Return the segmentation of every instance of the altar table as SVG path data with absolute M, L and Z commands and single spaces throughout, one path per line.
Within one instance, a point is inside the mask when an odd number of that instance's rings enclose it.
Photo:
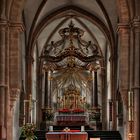
M 46 134 L 46 140 L 87 140 L 88 139 L 88 135 L 87 132 L 49 132 L 47 133 Z

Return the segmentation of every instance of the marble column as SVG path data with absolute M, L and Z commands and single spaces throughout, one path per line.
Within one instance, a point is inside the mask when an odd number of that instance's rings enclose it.
M 49 69 L 48 74 L 48 107 L 51 108 L 52 106 L 51 107 L 52 102 L 52 98 L 51 95 L 52 97 L 51 92 L 51 71 Z
M 91 100 L 91 107 L 94 107 L 94 71 L 91 71 L 92 81 L 92 87 Z
M 97 108 L 98 106 L 98 87 L 97 74 L 97 70 L 95 70 L 94 73 L 94 107 Z
M 45 106 L 43 107 L 48 108 L 48 72 L 46 70 L 45 75 L 45 99 L 44 103 L 46 104 L 44 104 Z
M 45 74 L 45 108 L 51 108 L 52 101 L 51 96 L 51 71 L 49 70 L 50 71 L 46 71 Z
M 134 46 L 135 44 L 134 49 L 134 88 L 133 86 L 134 92 L 134 104 L 135 102 L 134 109 L 134 138 L 135 140 L 139 140 L 140 138 L 139 132 L 140 130 L 140 117 L 139 113 L 140 113 L 139 109 L 140 99 L 139 101 L 140 97 L 140 17 L 136 17 L 133 21 L 134 35 Z
M 49 97 L 50 95 L 49 100 L 49 105 L 51 109 L 52 107 L 53 102 L 52 99 L 52 71 L 49 71 L 49 83 L 50 91 L 49 89 L 50 92 Z
M 42 97 L 41 96 L 42 100 L 41 98 L 42 102 L 41 107 L 43 109 L 45 106 L 45 73 L 46 75 L 45 69 L 41 75 L 41 85 Z

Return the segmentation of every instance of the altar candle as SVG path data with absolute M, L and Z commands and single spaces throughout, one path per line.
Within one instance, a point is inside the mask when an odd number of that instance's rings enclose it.
M 81 126 L 81 132 L 85 131 L 85 130 L 84 126 Z
M 53 126 L 49 126 L 49 131 L 53 131 Z

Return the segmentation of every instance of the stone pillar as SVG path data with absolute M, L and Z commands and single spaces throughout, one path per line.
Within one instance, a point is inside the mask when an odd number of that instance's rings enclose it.
M 17 98 L 20 93 L 21 85 L 21 61 L 20 38 L 20 34 L 24 29 L 23 30 L 23 25 L 20 23 L 9 23 L 9 91 L 10 95 L 9 100 L 9 105 L 10 110 L 7 111 L 7 129 L 7 139 L 9 140 L 13 140 L 12 136 L 13 134 L 13 111 L 15 103 Z
M 118 26 L 118 30 L 120 41 L 119 56 L 119 68 L 120 80 L 119 84 L 120 82 L 120 89 L 122 98 L 125 105 L 127 106 L 128 93 L 129 85 L 129 61 L 128 61 L 130 57 L 129 55 L 130 39 L 130 30 L 129 25 L 125 24 L 121 24 L 121 22 Z
M 5 5 L 6 1 L 5 0 L 1 0 L 0 3 L 0 18 L 5 18 L 5 11 L 6 13 L 5 8 L 6 6 Z
M 19 126 L 22 126 L 24 124 L 25 124 L 24 116 L 25 118 L 24 113 L 25 115 L 24 108 L 24 104 L 25 92 L 24 83 L 22 79 L 22 83 L 20 96 L 19 101 L 20 99 L 20 103 L 19 107 L 20 105 L 19 112 Z
M 26 67 L 27 71 L 26 78 L 27 79 L 26 86 L 27 91 L 25 92 L 27 92 L 26 97 L 26 99 L 29 99 L 29 94 L 30 96 L 32 89 L 31 91 L 32 87 L 32 67 L 34 60 L 34 59 L 29 53 L 27 57 L 26 55 L 27 69 Z
M 140 117 L 139 113 L 140 114 L 139 108 L 140 104 L 139 106 L 140 102 L 140 17 L 138 17 L 133 20 L 134 36 L 134 62 L 133 60 L 134 64 L 134 88 L 133 86 L 134 92 L 134 104 L 135 102 L 134 107 L 134 138 L 135 140 L 139 140 L 140 138 L 139 132 L 140 130 Z
M 127 111 L 128 109 L 128 105 L 127 107 L 128 99 L 127 101 L 128 97 L 129 84 L 130 68 L 130 51 L 129 53 L 130 45 L 130 28 L 128 24 L 126 23 L 121 23 L 119 24 L 118 25 L 118 32 L 120 41 L 119 52 L 119 83 L 120 91 L 122 98 L 124 106 L 126 109 Z M 124 134 L 124 139 L 128 139 L 128 121 L 127 114 L 123 115 L 127 117 L 123 118 L 125 119 L 123 120 L 127 122 L 124 127 L 127 128 L 124 130 L 125 136 Z M 127 112 L 128 114 L 128 111 Z
M 115 52 L 115 54 L 112 54 L 112 57 L 111 55 L 109 59 L 110 63 L 111 67 L 112 65 L 111 70 L 111 83 L 112 81 L 111 86 L 111 95 L 110 95 L 112 111 L 111 110 L 112 121 L 111 130 L 114 130 L 114 132 L 117 128 L 117 105 L 116 107 L 117 102 L 116 100 L 117 88 L 118 84 L 117 86 L 117 67 L 118 67 L 117 63 L 118 57 L 117 59 L 118 50 L 116 49 L 114 50 Z
M 10 35 L 9 55 L 9 66 L 10 70 L 9 74 L 10 74 L 9 84 L 11 88 L 21 88 L 21 55 L 20 51 L 21 53 L 20 40 L 20 32 L 24 30 L 22 24 L 20 23 L 11 23 L 10 26 L 10 30 L 9 37 Z
M 33 57 L 31 55 L 27 55 L 29 56 L 26 56 L 27 67 L 26 68 L 27 72 L 26 70 L 27 73 L 26 76 L 27 81 L 26 84 L 26 89 L 25 100 L 30 100 L 30 96 L 32 91 L 31 89 L 32 85 L 32 77 L 31 79 L 32 73 L 32 65 L 34 61 Z M 24 105 L 25 107 L 25 109 L 24 109 L 26 113 L 25 114 L 25 123 L 28 123 L 30 120 L 30 110 L 29 105 Z M 27 104 L 29 103 L 25 103 L 23 104 Z
M 135 140 L 139 140 L 140 138 L 140 133 L 139 135 L 140 127 L 140 108 L 139 110 L 140 104 L 140 87 L 139 89 L 137 88 L 135 89 L 134 90 L 134 95 L 135 93 L 134 98 L 135 103 L 134 106 L 134 138 Z
M 7 27 L 6 23 L 7 24 L 4 20 L 0 20 L 0 111 L 1 109 L 0 118 L 0 139 L 4 139 L 6 138 L 5 119 L 6 115 L 5 108 L 6 104 L 5 103 L 5 99 L 6 87 L 7 87 L 5 79 L 6 78 L 5 76 L 6 66 L 5 62 L 6 58 L 6 45 L 5 47 L 6 42 L 5 37 L 6 39 L 6 25 Z
M 102 97 L 102 116 L 101 114 L 102 120 L 102 130 L 107 130 L 107 121 L 108 123 L 107 116 L 107 106 L 108 102 L 107 95 L 108 91 L 107 93 L 107 70 L 105 69 L 101 69 L 101 72 L 102 76 L 101 74 L 102 80 L 102 86 L 103 84 L 102 90 L 102 94 L 103 92 Z
M 13 96 L 14 96 L 14 98 L 18 96 L 16 96 L 11 94 L 16 93 L 21 93 L 19 92 L 15 92 L 15 90 L 17 91 L 21 89 L 21 55 L 20 38 L 20 34 L 22 30 L 23 32 L 23 27 L 21 23 L 10 23 L 9 26 L 9 38 L 10 36 L 9 41 L 9 86 L 11 91 L 13 91 L 14 88 L 14 92 L 11 92 L 10 95 L 11 99 L 11 103 L 10 104 L 11 108 L 13 108 Z

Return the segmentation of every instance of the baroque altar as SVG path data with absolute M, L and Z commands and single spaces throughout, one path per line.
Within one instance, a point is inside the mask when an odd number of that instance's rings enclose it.
M 85 106 L 86 100 L 86 98 L 81 96 L 80 91 L 75 86 L 71 85 L 69 85 L 68 88 L 65 89 L 64 92 L 63 96 L 60 98 L 61 97 L 56 98 L 58 99 L 57 102 L 58 106 L 57 110 L 58 109 L 56 114 L 55 117 L 57 125 L 83 125 L 87 124 L 88 120 L 88 116 L 86 112 Z

